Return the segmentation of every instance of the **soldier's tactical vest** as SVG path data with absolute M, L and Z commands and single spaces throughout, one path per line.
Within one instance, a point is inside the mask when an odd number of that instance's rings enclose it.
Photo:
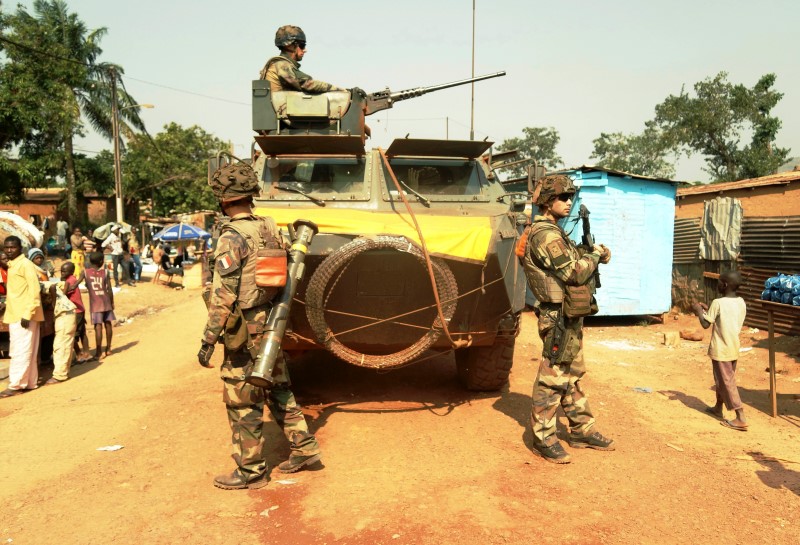
M 572 286 L 566 285 L 552 273 L 548 273 L 543 265 L 535 254 L 535 249 L 529 241 L 533 236 L 547 229 L 552 229 L 565 239 L 569 245 L 573 246 L 572 242 L 564 237 L 562 232 L 555 224 L 544 221 L 538 221 L 531 224 L 528 242 L 528 250 L 525 255 L 524 264 L 527 280 L 533 294 L 538 301 L 548 303 L 563 303 L 564 314 L 569 317 L 580 317 L 595 314 L 598 310 L 594 297 L 594 278 L 582 286 Z
M 269 217 L 249 216 L 250 217 L 233 219 L 223 226 L 222 231 L 233 230 L 244 238 L 248 247 L 248 255 L 242 267 L 239 293 L 237 299 L 238 308 L 247 309 L 267 304 L 275 297 L 279 288 L 275 287 L 261 287 L 256 284 L 257 257 L 259 250 L 274 250 L 283 248 L 283 243 L 276 225 L 273 219 Z
M 275 56 L 270 58 L 269 58 L 262 69 L 260 73 L 260 78 L 263 80 L 267 80 L 267 73 L 271 65 L 275 62 L 279 61 L 283 61 L 290 62 L 285 57 L 279 56 Z

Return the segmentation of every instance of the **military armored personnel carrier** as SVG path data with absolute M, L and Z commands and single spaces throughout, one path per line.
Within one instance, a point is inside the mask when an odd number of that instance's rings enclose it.
M 256 132 L 252 163 L 263 185 L 255 213 L 272 217 L 284 228 L 299 219 L 310 220 L 320 228 L 305 256 L 305 274 L 293 303 L 283 347 L 289 354 L 323 349 L 352 364 L 381 369 L 396 367 L 454 350 L 460 379 L 469 390 L 499 390 L 508 380 L 524 302 L 525 278 L 513 250 L 518 235 L 517 217 L 525 202 L 508 194 L 490 172 L 486 155 L 493 142 L 398 138 L 386 149 L 365 149 L 365 117 L 407 98 L 504 74 L 500 73 L 432 87 L 367 94 L 358 89 L 313 95 L 285 91 L 270 93 L 268 81 L 252 81 L 253 128 Z M 213 160 L 209 172 L 219 165 Z

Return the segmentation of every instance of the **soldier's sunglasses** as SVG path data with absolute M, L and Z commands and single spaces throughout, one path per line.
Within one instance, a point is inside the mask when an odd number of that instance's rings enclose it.
M 566 202 L 573 198 L 573 194 L 569 193 L 565 193 L 558 195 L 557 198 L 559 201 Z
M 295 42 L 297 46 L 301 49 L 305 50 L 306 48 L 306 42 Z

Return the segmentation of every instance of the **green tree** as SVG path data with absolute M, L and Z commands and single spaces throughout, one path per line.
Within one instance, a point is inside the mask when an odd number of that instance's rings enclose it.
M 29 133 L 20 146 L 20 160 L 34 162 L 29 171 L 38 176 L 36 180 L 23 175 L 23 183 L 34 184 L 37 180 L 64 181 L 67 189 L 67 205 L 70 222 L 75 223 L 77 213 L 76 169 L 73 146 L 74 138 L 85 134 L 83 118 L 101 135 L 112 139 L 112 99 L 118 78 L 124 71 L 117 65 L 97 62 L 102 50 L 98 44 L 106 32 L 105 27 L 89 31 L 75 13 L 70 13 L 64 0 L 34 0 L 32 16 L 20 5 L 15 13 L 5 18 L 10 31 L 5 42 L 8 62 L 4 68 L 6 76 L 0 84 L 0 96 L 13 96 L 18 110 L 18 116 L 29 122 Z M 118 90 L 117 99 L 121 120 L 121 132 L 130 135 L 136 129 L 145 130 L 132 98 L 123 88 Z
M 207 159 L 228 148 L 226 143 L 196 126 L 185 128 L 171 122 L 152 139 L 145 135 L 138 135 L 131 139 L 123 163 L 123 180 L 124 194 L 128 199 L 151 200 L 154 215 L 166 215 L 203 209 L 216 209 L 217 204 L 207 183 Z
M 682 89 L 680 95 L 671 95 L 656 107 L 654 125 L 662 130 L 668 144 L 675 150 L 686 154 L 699 153 L 705 156 L 706 171 L 713 176 L 715 181 L 730 181 L 767 175 L 775 172 L 788 156 L 790 149 L 775 146 L 776 135 L 781 126 L 781 121 L 769 113 L 784 95 L 772 88 L 777 78 L 773 73 L 762 76 L 753 88 L 727 82 L 727 73 L 721 72 L 713 78 L 709 78 L 694 85 L 695 96 L 691 96 Z M 740 145 L 743 134 L 752 133 L 751 143 L 745 146 Z
M 8 86 L 0 85 L 0 201 L 8 201 L 17 202 L 22 199 L 24 189 L 21 178 L 17 169 L 17 161 L 13 160 L 10 154 L 10 149 L 26 135 L 26 126 L 23 118 L 17 108 L 14 107 L 14 99 Z M 5 56 L 5 43 L 2 39 L 6 33 L 7 19 L 2 10 L 2 1 L 0 0 L 0 82 L 7 81 L 9 76 L 7 65 L 3 60 Z
M 603 133 L 593 141 L 594 150 L 590 158 L 598 160 L 597 165 L 603 167 L 646 176 L 665 178 L 671 179 L 675 174 L 675 167 L 667 158 L 669 151 L 659 131 L 651 126 L 647 126 L 642 134 Z
M 516 137 L 504 140 L 498 147 L 498 151 L 505 151 L 518 150 L 518 159 L 529 159 L 537 161 L 540 165 L 544 165 L 549 170 L 556 169 L 563 165 L 563 161 L 556 151 L 560 138 L 557 130 L 552 127 L 527 127 L 523 129 L 523 138 Z M 510 176 L 515 177 L 525 176 L 527 173 L 524 165 L 517 165 L 507 169 Z

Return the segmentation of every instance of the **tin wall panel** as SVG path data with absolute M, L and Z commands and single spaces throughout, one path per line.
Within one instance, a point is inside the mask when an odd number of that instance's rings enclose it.
M 746 325 L 766 330 L 768 324 L 767 311 L 758 303 L 766 279 L 780 272 L 788 274 L 800 274 L 800 215 L 780 218 L 744 218 L 742 233 L 742 246 L 739 262 L 739 268 L 745 279 L 745 284 L 740 291 L 748 306 Z M 783 334 L 800 335 L 800 319 L 796 310 L 774 311 L 775 331 Z
M 675 218 L 674 231 L 673 264 L 689 264 L 701 261 L 699 255 L 699 249 L 701 236 L 700 229 L 700 218 Z

